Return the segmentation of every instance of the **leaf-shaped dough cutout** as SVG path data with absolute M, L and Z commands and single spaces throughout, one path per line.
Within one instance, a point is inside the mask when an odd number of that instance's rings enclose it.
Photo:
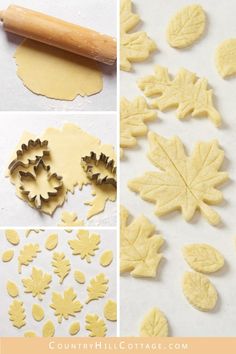
M 25 318 L 26 318 L 25 314 L 25 310 L 23 304 L 23 302 L 18 300 L 14 300 L 11 304 L 9 310 L 9 316 L 11 323 L 12 321 L 13 326 L 19 329 L 26 325 Z
M 140 332 L 140 336 L 143 337 L 167 337 L 168 335 L 168 323 L 166 318 L 162 312 L 157 308 L 153 308 L 144 318 L 141 325 Z
M 185 272 L 182 285 L 184 294 L 189 303 L 196 308 L 201 311 L 208 311 L 213 310 L 216 304 L 218 296 L 215 288 L 208 278 L 204 275 L 196 272 Z
M 58 318 L 58 322 L 61 323 L 63 318 L 66 320 L 70 317 L 69 316 L 75 317 L 76 313 L 81 311 L 83 306 L 80 302 L 81 301 L 76 300 L 77 296 L 78 295 L 74 292 L 73 288 L 68 288 L 70 289 L 65 290 L 63 295 L 59 294 L 61 293 L 55 293 L 57 292 L 52 293 L 52 303 L 50 306 L 55 312 L 55 316 L 59 317 Z
M 97 234 L 90 234 L 89 231 L 85 230 L 79 230 L 76 235 L 76 239 L 70 240 L 69 239 L 68 243 L 70 247 L 73 251 L 73 255 L 80 255 L 81 260 L 85 259 L 89 264 L 91 261 L 91 256 L 95 256 L 95 251 L 99 249 L 100 240 L 100 236 Z
M 106 267 L 110 265 L 112 263 L 113 259 L 113 254 L 112 250 L 105 250 L 100 257 L 99 261 L 101 266 Z
M 187 245 L 183 248 L 183 252 L 184 258 L 191 268 L 198 272 L 207 273 L 212 273 L 217 271 L 223 267 L 224 265 L 224 257 L 213 247 L 207 244 L 188 244 L 190 245 Z
M 32 293 L 32 296 L 38 298 L 38 300 L 42 300 L 42 295 L 44 295 L 49 287 L 52 280 L 52 278 L 50 274 L 45 273 L 44 274 L 42 270 L 33 267 L 32 272 L 30 278 L 21 279 L 25 289 L 25 293 Z
M 76 335 L 80 330 L 80 323 L 78 322 L 73 322 L 70 326 L 69 330 L 69 334 L 72 336 Z
M 205 28 L 206 18 L 204 11 L 200 5 L 193 4 L 183 8 L 174 15 L 171 19 L 168 26 L 167 31 L 167 40 L 170 46 L 178 48 L 183 48 L 187 47 L 191 45 L 202 36 Z
M 32 315 L 35 320 L 39 322 L 40 321 L 44 318 L 44 312 L 43 308 L 39 305 L 37 304 L 33 304 L 32 309 Z
M 77 270 L 74 272 L 74 278 L 78 283 L 83 284 L 84 284 L 86 280 L 85 276 L 81 271 Z
M 224 41 L 217 47 L 215 57 L 215 61 L 217 70 L 220 75 L 224 78 L 228 76 L 231 76 L 236 75 L 236 38 L 231 38 L 233 39 L 228 39 Z
M 53 337 L 55 333 L 55 327 L 52 321 L 48 320 L 50 321 L 47 321 L 44 325 L 42 329 L 42 336 L 45 337 Z
M 97 300 L 104 297 L 108 289 L 108 285 L 107 285 L 109 281 L 102 272 L 95 277 L 91 279 L 89 284 L 87 288 L 88 298 L 86 302 L 87 305 L 90 301 Z
M 6 238 L 8 241 L 9 242 L 13 245 L 18 245 L 20 241 L 19 235 L 18 234 L 15 230 L 11 229 L 7 229 L 6 231 L 5 229 L 5 234 Z
M 45 243 L 45 248 L 50 251 L 56 248 L 58 244 L 58 235 L 56 234 L 50 234 L 47 239 Z
M 103 311 L 104 315 L 105 318 L 110 321 L 116 321 L 117 319 L 117 304 L 116 302 L 112 300 L 109 300 L 105 303 Z
M 10 281 L 8 281 L 7 284 L 7 291 L 9 295 L 10 296 L 14 298 L 18 296 L 19 295 L 19 291 L 17 286 L 14 282 Z
M 29 338 L 37 337 L 36 333 L 32 331 L 28 331 L 24 333 L 24 337 Z
M 105 322 L 95 314 L 87 314 L 85 319 L 86 323 L 86 330 L 90 331 L 89 337 L 105 337 L 106 335 L 107 330 Z
M 21 248 L 20 254 L 18 258 L 18 272 L 21 273 L 22 265 L 28 266 L 30 262 L 32 262 L 34 258 L 38 257 L 37 256 L 37 253 L 41 252 L 38 244 L 26 244 L 22 250 Z
M 53 257 L 52 265 L 54 269 L 54 273 L 58 276 L 60 280 L 60 284 L 62 284 L 65 278 L 69 273 L 71 268 L 70 266 L 70 262 L 69 260 L 65 258 L 65 254 L 64 253 L 60 253 L 54 252 Z
M 6 250 L 2 255 L 2 260 L 3 262 L 7 262 L 11 261 L 14 255 L 14 250 L 13 250 L 9 249 L 11 250 Z

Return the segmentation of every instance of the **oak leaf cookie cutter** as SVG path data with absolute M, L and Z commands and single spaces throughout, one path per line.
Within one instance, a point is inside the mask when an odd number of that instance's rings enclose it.
M 62 176 L 58 176 L 55 172 L 51 174 L 50 170 L 50 166 L 45 164 L 41 158 L 37 165 L 34 166 L 34 174 L 30 172 L 19 171 L 20 179 L 20 186 L 19 188 L 23 194 L 27 195 L 28 200 L 34 203 L 34 205 L 37 209 L 41 209 L 42 203 L 44 201 L 49 201 L 51 197 L 57 196 L 59 190 L 61 189 L 63 185 Z M 42 170 L 46 175 L 47 189 L 36 192 L 37 184 L 37 177 Z M 55 185 L 52 185 L 52 181 L 54 181 Z M 26 185 L 28 181 L 28 188 Z
M 16 150 L 16 158 L 9 164 L 8 168 L 11 174 L 13 173 L 16 168 L 21 167 L 26 168 L 37 163 L 46 156 L 49 156 L 50 152 L 48 148 L 48 141 L 46 140 L 41 141 L 39 138 L 35 140 L 30 139 L 27 144 L 23 143 L 21 146 L 21 149 Z M 31 157 L 27 159 L 27 163 L 23 162 L 22 160 L 25 154 L 37 149 L 40 148 L 40 155 L 38 150 L 34 156 L 34 158 Z
M 100 185 L 105 184 L 110 184 L 114 186 L 116 188 L 117 184 L 116 177 L 116 168 L 115 161 L 114 159 L 110 159 L 110 157 L 105 155 L 102 152 L 98 158 L 96 152 L 90 152 L 90 155 L 85 156 L 81 158 L 81 164 L 89 179 L 93 180 L 96 184 Z M 99 164 L 103 165 L 103 166 L 105 170 L 104 172 L 95 172 L 95 167 L 99 165 Z

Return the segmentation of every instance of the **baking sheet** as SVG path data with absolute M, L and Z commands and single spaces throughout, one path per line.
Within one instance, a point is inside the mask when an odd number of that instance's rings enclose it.
M 33 93 L 26 88 L 16 74 L 16 65 L 13 56 L 17 47 L 22 41 L 21 37 L 11 34 L 7 34 L 0 27 L 0 75 L 1 79 L 0 94 L 0 110 L 7 111 L 7 110 L 24 111 L 86 111 L 116 111 L 116 68 L 101 64 L 104 78 L 104 88 L 102 92 L 93 96 L 85 97 L 78 96 L 74 101 L 63 101 L 51 99 Z M 117 0 L 72 0 L 68 1 L 62 0 L 15 0 L 14 4 L 25 7 L 57 17 L 70 22 L 79 24 L 83 26 L 92 28 L 99 32 L 108 34 L 116 38 L 117 16 Z M 6 9 L 13 2 L 10 0 L 2 0 L 0 5 L 2 10 Z
M 0 245 L 0 255 L 5 249 L 14 248 L 15 252 L 14 259 L 10 262 L 1 264 L 0 290 L 1 306 L 1 315 L 0 332 L 2 337 L 15 336 L 23 336 L 26 331 L 34 331 L 37 336 L 41 336 L 43 326 L 48 320 L 52 321 L 56 329 L 55 336 L 65 337 L 69 336 L 69 327 L 72 322 L 79 321 L 81 328 L 77 336 L 88 336 L 89 332 L 85 328 L 85 318 L 88 313 L 94 313 L 104 319 L 103 308 L 108 299 L 116 300 L 116 234 L 115 230 L 95 230 L 89 231 L 101 235 L 101 242 L 98 250 L 92 260 L 90 264 L 83 260 L 81 260 L 79 255 L 73 256 L 67 241 L 76 237 L 76 230 L 69 234 L 63 230 L 54 229 L 38 233 L 31 232 L 27 239 L 25 236 L 25 230 L 16 230 L 20 236 L 20 244 L 17 246 L 12 246 L 6 239 L 4 230 L 0 231 L 1 242 Z M 72 286 L 79 301 L 83 304 L 83 308 L 81 312 L 77 313 L 75 317 L 70 316 L 68 320 L 63 319 L 61 324 L 58 324 L 57 318 L 54 314 L 54 310 L 50 308 L 52 291 L 62 293 Z M 52 275 L 52 281 L 49 288 L 43 296 L 43 301 L 40 301 L 33 297 L 31 293 L 25 294 L 21 279 L 30 277 L 33 266 Z M 8 294 L 6 289 L 6 285 L 9 280 L 14 282 L 19 288 L 19 299 L 23 301 L 26 313 L 26 325 L 20 329 L 13 327 L 9 319 L 8 313 L 9 307 L 13 300 Z M 109 280 L 109 288 L 105 297 L 98 300 L 92 301 L 86 305 L 87 293 L 86 289 L 90 279 L 100 273 L 104 273 Z M 52 272 L 51 259 L 53 252 L 63 252 L 70 261 L 71 265 L 71 270 L 68 276 L 64 280 L 62 285 L 59 284 L 59 278 Z M 29 243 L 38 243 L 41 251 L 29 266 L 22 266 L 22 273 L 20 276 L 17 271 L 18 267 L 17 258 L 22 247 Z M 99 256 L 107 249 L 112 250 L 114 259 L 110 266 L 105 268 L 99 265 Z M 33 319 L 31 313 L 32 304 L 40 304 L 44 309 L 45 317 L 42 321 L 38 322 Z M 44 245 L 47 238 L 51 233 L 57 233 L 59 239 L 57 248 L 52 251 L 46 250 Z M 78 284 L 74 279 L 73 275 L 75 270 L 79 270 L 83 272 L 86 278 L 86 284 Z M 116 336 L 116 322 L 113 322 L 105 320 L 108 331 L 106 336 Z
M 148 149 L 148 143 L 146 138 L 138 138 L 138 146 L 131 150 L 125 150 L 125 159 L 121 164 L 121 201 L 131 212 L 135 218 L 142 213 L 150 219 L 165 238 L 165 244 L 162 250 L 165 259 L 161 263 L 156 279 L 135 279 L 127 275 L 121 277 L 121 335 L 128 336 L 137 336 L 139 332 L 139 325 L 145 314 L 153 307 L 159 307 L 167 316 L 169 323 L 171 336 L 236 336 L 236 289 L 235 285 L 236 275 L 236 253 L 234 237 L 236 233 L 236 183 L 236 105 L 235 101 L 236 83 L 236 78 L 224 80 L 217 74 L 214 62 L 214 52 L 217 45 L 225 39 L 235 37 L 236 31 L 235 13 L 236 9 L 236 2 L 232 0 L 221 2 L 214 0 L 199 0 L 207 14 L 207 27 L 205 35 L 191 48 L 177 50 L 170 47 L 165 38 L 165 32 L 170 16 L 183 6 L 193 2 L 186 0 L 174 0 L 170 1 L 162 0 L 134 0 L 134 10 L 141 16 L 143 23 L 138 26 L 138 30 L 144 30 L 156 41 L 159 50 L 155 53 L 144 63 L 137 63 L 133 65 L 134 69 L 132 73 L 121 72 L 121 95 L 131 100 L 142 93 L 136 85 L 136 80 L 153 73 L 154 63 L 169 67 L 169 73 L 175 75 L 179 68 L 183 67 L 197 73 L 199 77 L 206 77 L 214 91 L 216 105 L 222 115 L 223 121 L 222 127 L 218 129 L 207 119 L 191 118 L 183 122 L 177 120 L 174 109 L 166 113 L 157 112 L 159 117 L 157 121 L 149 125 L 149 129 L 166 137 L 179 136 L 185 145 L 187 152 L 191 153 L 195 142 L 217 139 L 224 150 L 226 157 L 222 170 L 228 171 L 231 180 L 221 188 L 226 199 L 221 205 L 212 207 L 222 216 L 222 225 L 218 227 L 211 227 L 201 215 L 196 215 L 190 223 L 185 222 L 180 213 L 176 212 L 158 219 L 154 214 L 154 204 L 143 201 L 139 196 L 129 190 L 127 186 L 128 180 L 143 175 L 145 171 L 155 171 L 155 167 L 151 164 L 146 156 Z M 182 293 L 181 282 L 183 272 L 191 270 L 183 258 L 181 251 L 182 246 L 190 243 L 208 243 L 220 250 L 225 258 L 226 264 L 223 270 L 209 277 L 219 293 L 219 299 L 216 309 L 210 313 L 199 312 L 188 303 Z
M 37 210 L 32 208 L 15 195 L 15 188 L 5 176 L 5 173 L 11 156 L 24 130 L 39 135 L 49 127 L 61 127 L 67 122 L 71 122 L 77 124 L 85 131 L 99 138 L 105 144 L 110 144 L 116 147 L 116 114 L 108 113 L 98 114 L 92 113 L 88 114 L 84 113 L 48 113 L 24 112 L 19 113 L 9 112 L 7 113 L 0 113 L 0 130 L 1 134 L 0 145 L 0 221 L 0 226 L 57 226 L 60 221 L 62 211 L 67 211 L 74 212 L 78 215 L 78 219 L 83 219 L 86 225 L 95 226 L 112 226 L 116 225 L 116 202 L 107 201 L 104 212 L 97 215 L 86 221 L 86 217 L 89 206 L 82 204 L 86 201 L 93 199 L 91 195 L 91 185 L 84 186 L 82 190 L 75 188 L 75 194 L 67 193 L 68 199 L 63 206 L 58 208 L 55 212 L 52 217 L 48 215 L 39 213 Z

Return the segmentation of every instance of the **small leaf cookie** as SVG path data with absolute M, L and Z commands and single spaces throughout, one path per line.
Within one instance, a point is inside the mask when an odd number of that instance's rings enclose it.
M 80 323 L 78 322 L 73 322 L 70 326 L 69 330 L 69 334 L 72 336 L 76 335 L 80 330 Z
M 30 278 L 28 278 L 22 279 L 22 282 L 25 289 L 25 293 L 32 293 L 32 296 L 38 298 L 38 300 L 42 300 L 42 295 L 44 295 L 49 287 L 52 280 L 52 278 L 50 274 L 45 273 L 41 270 L 34 267 L 33 266 L 32 272 Z
M 166 318 L 162 312 L 157 308 L 153 308 L 144 318 L 141 325 L 140 332 L 140 336 L 143 337 L 167 337 L 168 335 L 168 323 Z
M 9 230 L 5 230 L 5 234 L 6 238 L 8 241 L 9 242 L 13 245 L 18 245 L 20 241 L 19 235 L 18 234 L 15 230 L 11 229 L 7 229 Z
M 90 234 L 89 231 L 85 230 L 81 230 L 77 232 L 76 239 L 70 240 L 69 239 L 68 243 L 73 252 L 73 255 L 80 255 L 81 260 L 85 259 L 89 264 L 91 261 L 91 256 L 95 256 L 95 251 L 99 249 L 100 240 L 100 236 L 97 234 Z
M 109 281 L 102 272 L 95 277 L 91 279 L 89 284 L 87 288 L 88 298 L 86 302 L 87 305 L 90 301 L 97 300 L 104 297 L 108 289 L 108 285 L 107 285 Z
M 104 251 L 100 257 L 99 261 L 101 266 L 106 267 L 110 265 L 112 263 L 113 259 L 113 254 L 112 250 L 107 250 L 105 251 Z
M 17 286 L 14 282 L 10 281 L 8 281 L 7 284 L 7 291 L 9 295 L 10 296 L 14 298 L 18 296 L 19 295 L 19 291 Z
M 25 315 L 25 310 L 23 304 L 23 302 L 18 300 L 14 300 L 10 306 L 9 311 L 9 316 L 11 323 L 12 321 L 13 326 L 19 329 L 24 326 L 25 326 L 26 322 L 25 321 L 26 316 Z
M 215 57 L 215 61 L 217 70 L 220 75 L 224 78 L 230 76 L 235 76 L 236 74 L 236 38 L 232 38 L 224 41 L 217 47 Z
M 27 244 L 21 249 L 20 254 L 18 258 L 18 272 L 21 273 L 21 270 L 23 265 L 27 266 L 37 257 L 37 253 L 41 252 L 38 244 Z
M 105 337 L 106 335 L 107 329 L 104 321 L 95 314 L 87 314 L 86 317 L 85 322 L 86 320 L 86 330 L 90 331 L 89 337 Z
M 32 309 L 32 315 L 36 322 L 37 320 L 38 322 L 42 320 L 44 317 L 44 312 L 43 308 L 39 305 L 37 304 L 33 304 Z
M 53 337 L 55 333 L 55 327 L 52 321 L 48 320 L 50 321 L 47 321 L 44 325 L 42 329 L 42 336 L 45 337 Z
M 116 321 L 117 319 L 117 304 L 116 302 L 112 300 L 109 300 L 105 303 L 103 311 L 104 315 L 105 318 L 110 321 Z
M 209 311 L 213 309 L 216 305 L 218 296 L 215 288 L 210 281 L 205 275 L 195 272 L 185 272 L 182 285 L 184 294 L 189 303 L 196 308 L 201 311 Z
M 223 267 L 224 265 L 224 257 L 213 247 L 209 245 L 205 244 L 189 244 L 191 245 L 187 245 L 183 248 L 183 252 L 184 258 L 191 268 L 198 272 L 207 273 L 212 273 L 217 271 Z
M 2 260 L 3 262 L 7 262 L 11 261 L 14 255 L 14 250 L 8 249 L 10 250 L 6 250 L 2 255 Z
M 69 273 L 71 268 L 70 266 L 70 262 L 69 260 L 65 258 L 65 254 L 64 253 L 60 253 L 54 252 L 53 257 L 52 265 L 54 269 L 54 273 L 58 276 L 60 280 L 60 284 L 62 284 L 65 278 Z
M 36 333 L 32 331 L 28 331 L 24 333 L 24 337 L 29 338 L 37 337 Z
M 191 45 L 201 37 L 204 31 L 206 22 L 206 17 L 204 11 L 201 6 L 196 4 L 192 4 L 187 6 L 183 8 L 174 15 L 171 19 L 168 26 L 167 31 L 167 40 L 170 46 L 178 48 L 183 48 L 187 47 Z
M 47 239 L 45 243 L 45 248 L 50 251 L 56 248 L 58 243 L 58 235 L 56 234 L 50 234 Z
M 80 284 L 84 284 L 86 280 L 85 277 L 85 276 L 81 271 L 77 270 L 74 272 L 74 279 Z

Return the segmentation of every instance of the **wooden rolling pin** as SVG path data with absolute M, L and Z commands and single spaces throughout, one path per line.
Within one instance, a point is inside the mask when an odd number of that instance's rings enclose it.
M 114 64 L 117 56 L 115 39 L 107 35 L 101 34 L 93 30 L 69 23 L 51 16 L 50 16 L 15 5 L 11 5 L 5 10 L 0 12 L 0 18 L 6 31 L 13 33 L 68 51 L 110 65 Z

